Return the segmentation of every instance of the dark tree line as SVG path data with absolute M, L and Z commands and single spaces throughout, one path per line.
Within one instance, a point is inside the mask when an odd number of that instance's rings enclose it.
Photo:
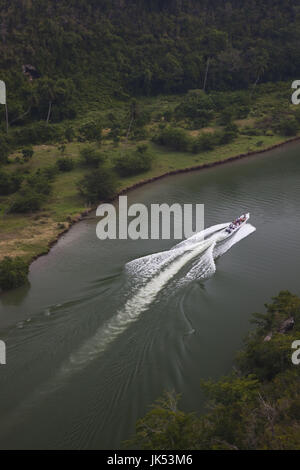
M 241 1 L 207 0 L 62 0 L 58 1 L 40 0 L 2 0 L 0 10 L 0 76 L 7 80 L 15 95 L 15 103 L 26 113 L 32 91 L 24 82 L 21 70 L 23 64 L 33 64 L 45 80 L 71 79 L 67 84 L 72 95 L 75 89 L 79 95 L 86 92 L 93 87 L 99 91 L 108 88 L 118 96 L 124 93 L 145 94 L 184 92 L 192 88 L 202 88 L 207 76 L 206 89 L 224 90 L 248 87 L 262 81 L 275 81 L 298 77 L 300 61 L 300 7 L 297 0 L 247 0 Z M 45 115 L 53 91 L 53 87 L 43 92 Z M 64 118 L 57 113 L 56 119 Z

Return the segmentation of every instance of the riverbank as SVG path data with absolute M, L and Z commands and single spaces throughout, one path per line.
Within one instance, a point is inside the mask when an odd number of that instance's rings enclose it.
M 0 229 L 2 233 L 0 244 L 0 260 L 7 256 L 20 256 L 30 263 L 42 255 L 48 253 L 51 248 L 72 226 L 90 213 L 94 208 L 85 206 L 83 201 L 77 193 L 76 185 L 82 173 L 78 171 L 62 175 L 54 184 L 54 194 L 44 209 L 37 214 L 23 215 L 5 215 L 0 218 Z M 171 152 L 152 144 L 152 151 L 155 155 L 154 163 L 151 170 L 142 174 L 120 180 L 118 191 L 115 198 L 144 185 L 172 175 L 194 171 L 199 171 L 216 166 L 221 165 L 252 156 L 261 154 L 290 143 L 299 140 L 299 136 L 284 140 L 281 136 L 273 136 L 265 137 L 262 145 L 258 150 L 255 144 L 257 137 L 250 138 L 240 135 L 236 141 L 226 146 L 220 147 L 214 150 L 195 155 L 182 152 Z M 56 149 L 52 146 L 41 146 L 36 149 L 36 159 L 42 159 L 44 165 L 53 160 Z M 77 155 L 76 150 L 79 145 L 71 144 L 67 153 L 76 161 Z M 32 165 L 37 164 L 33 159 Z
M 25 180 L 39 172 L 48 172 L 57 169 L 57 161 L 63 157 L 72 159 L 74 164 L 71 171 L 57 171 L 51 185 L 52 190 L 39 210 L 32 213 L 10 213 L 9 209 L 22 189 L 12 194 L 0 196 L 0 260 L 7 256 L 21 256 L 26 262 L 30 262 L 48 251 L 71 226 L 92 210 L 85 202 L 78 190 L 78 183 L 90 170 L 80 162 L 80 151 L 87 145 L 91 145 L 103 155 L 108 169 L 117 177 L 116 197 L 143 185 L 177 173 L 200 170 L 271 150 L 296 139 L 284 137 L 286 135 L 300 135 L 282 128 L 282 123 L 295 122 L 295 109 L 290 103 L 290 83 L 282 84 L 265 84 L 257 87 L 256 95 L 249 98 L 247 91 L 227 94 L 223 96 L 216 95 L 215 99 L 225 99 L 231 103 L 236 103 L 235 118 L 231 120 L 234 130 L 227 144 L 220 142 L 220 135 L 224 134 L 227 122 L 223 114 L 227 109 L 216 111 L 213 107 L 211 120 L 204 127 L 190 118 L 189 114 L 183 115 L 178 112 L 186 106 L 194 108 L 203 97 L 200 93 L 142 98 L 137 101 L 136 105 L 142 120 L 131 132 L 127 139 L 128 123 L 126 116 L 128 104 L 115 103 L 110 109 L 102 108 L 91 110 L 87 116 L 82 116 L 72 123 L 72 142 L 62 136 L 60 141 L 51 140 L 49 144 L 37 145 L 33 146 L 34 154 L 29 160 L 24 160 L 21 147 L 9 156 L 8 161 L 0 167 L 4 174 L 19 174 Z M 114 169 L 116 159 L 122 156 L 134 154 L 139 145 L 146 145 L 152 158 L 152 165 L 149 171 L 126 177 L 119 176 Z M 160 133 L 167 128 L 180 131 L 188 145 L 175 146 L 172 138 L 169 146 L 155 144 Z M 83 122 L 101 136 L 100 142 L 94 136 L 89 136 L 90 140 L 82 135 Z M 192 146 L 210 134 L 212 135 L 213 145 Z M 250 104 L 246 111 L 241 104 L 241 100 Z M 104 124 L 97 128 L 99 122 Z M 282 110 L 279 116 L 277 109 Z

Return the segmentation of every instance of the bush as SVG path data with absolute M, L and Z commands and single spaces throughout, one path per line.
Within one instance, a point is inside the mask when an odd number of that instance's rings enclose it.
M 154 139 L 155 142 L 161 145 L 163 145 L 171 149 L 179 151 L 188 151 L 190 147 L 191 140 L 186 132 L 183 129 L 168 127 L 163 129 L 161 133 L 156 137 Z
M 220 139 L 220 144 L 227 144 L 231 142 L 237 137 L 238 133 L 238 127 L 233 123 L 231 123 L 226 126 L 222 135 Z
M 197 152 L 212 150 L 219 142 L 219 138 L 216 133 L 210 133 L 207 132 L 202 134 L 198 137 L 193 144 L 192 149 L 194 153 L 199 153 Z
M 99 202 L 102 200 L 111 200 L 115 196 L 116 190 L 116 180 L 114 174 L 106 168 L 98 168 L 85 175 L 83 179 L 79 182 L 78 187 L 80 193 L 88 202 L 93 203 Z
M 218 122 L 221 126 L 225 126 L 229 123 L 231 122 L 234 117 L 234 112 L 232 108 L 225 108 L 221 113 L 219 117 Z
M 7 290 L 18 287 L 26 283 L 29 270 L 29 266 L 25 261 L 18 257 L 14 258 L 6 257 L 0 262 L 0 289 Z
M 21 185 L 23 177 L 19 174 L 18 173 L 12 174 L 7 173 L 3 171 L 0 171 L 0 195 L 7 195 L 17 192 Z
M 71 127 L 67 127 L 65 131 L 65 137 L 68 142 L 70 142 L 74 139 L 75 135 L 75 132 L 73 128 Z
M 42 170 L 38 169 L 36 173 L 32 175 L 27 178 L 26 183 L 24 187 L 16 197 L 12 203 L 9 209 L 9 213 L 25 213 L 38 211 L 46 200 L 48 195 L 50 195 L 52 188 L 51 182 L 53 178 L 50 173 L 53 173 L 53 168 L 56 171 L 55 167 L 50 167 Z
M 166 122 L 171 122 L 174 114 L 172 110 L 168 109 L 168 110 L 164 112 L 163 117 Z
M 249 136 L 261 136 L 264 131 L 260 129 L 259 129 L 252 127 L 246 126 L 241 130 L 241 134 Z
M 82 125 L 79 129 L 79 131 L 83 140 L 97 141 L 101 141 L 102 137 L 102 128 L 99 122 L 94 121 L 90 121 Z
M 282 119 L 279 124 L 278 129 L 279 133 L 285 136 L 295 136 L 297 133 L 299 129 L 299 124 L 295 118 L 294 117 L 290 117 L 286 119 Z
M 36 191 L 37 193 L 45 195 L 49 195 L 51 193 L 52 187 L 51 183 L 52 179 L 52 178 L 47 175 L 47 170 L 50 171 L 48 170 L 54 171 L 52 170 L 53 166 L 49 168 L 44 170 L 40 170 L 40 169 L 34 174 L 28 177 L 26 183 L 27 187 L 31 189 Z
M 35 190 L 28 187 L 23 190 L 17 196 L 11 205 L 9 209 L 9 213 L 22 213 L 35 212 L 39 210 L 46 199 L 46 194 L 40 194 Z
M 143 127 L 151 122 L 151 112 L 148 110 L 142 110 L 144 111 L 137 110 L 136 117 L 135 115 L 134 127 Z
M 30 125 L 22 128 L 14 129 L 11 133 L 11 137 L 13 142 L 17 145 L 24 145 L 39 144 L 41 143 L 57 141 L 61 139 L 61 129 L 56 125 L 47 124 L 42 121 Z
M 4 139 L 0 138 L 0 164 L 2 163 L 6 163 L 8 158 L 9 152 L 9 147 L 7 143 Z
M 33 149 L 31 148 L 33 147 L 27 147 L 22 150 L 22 153 L 24 161 L 29 161 L 32 157 L 34 153 Z
M 296 109 L 295 114 L 295 118 L 298 123 L 300 123 L 300 107 L 299 105 Z
M 87 146 L 80 150 L 80 156 L 82 164 L 89 166 L 97 167 L 102 163 L 105 161 L 105 155 L 94 148 L 95 147 L 89 146 Z
M 62 155 L 65 153 L 66 149 L 66 145 L 63 141 L 60 145 L 59 143 L 58 149 Z
M 192 121 L 195 127 L 200 128 L 205 126 L 210 122 L 214 115 L 214 105 L 210 97 L 206 93 L 201 90 L 191 90 L 184 98 L 180 105 L 175 109 L 175 114 L 178 119 L 182 119 L 187 118 Z
M 151 168 L 152 161 L 152 157 L 147 151 L 147 145 L 142 145 L 138 147 L 136 151 L 131 154 L 127 154 L 123 156 L 118 157 L 115 161 L 115 165 L 114 167 L 118 174 L 122 176 L 129 176 L 141 173 L 147 171 Z
M 130 139 L 132 140 L 136 140 L 136 141 L 140 140 L 144 140 L 147 138 L 148 134 L 147 129 L 144 127 L 137 127 L 135 128 L 134 128 L 131 134 Z
M 71 171 L 74 167 L 74 162 L 71 158 L 65 157 L 61 158 L 59 158 L 56 163 L 58 170 L 62 172 L 67 172 Z

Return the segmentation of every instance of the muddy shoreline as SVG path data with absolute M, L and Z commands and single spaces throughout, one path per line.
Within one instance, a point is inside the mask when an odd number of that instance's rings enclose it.
M 119 191 L 111 201 L 115 201 L 119 196 L 127 194 L 127 193 L 144 185 L 160 180 L 169 176 L 196 171 L 198 171 L 222 165 L 249 157 L 259 155 L 287 145 L 300 140 L 300 136 L 298 136 L 288 140 L 271 146 L 261 150 L 257 150 L 226 158 L 215 162 L 205 163 L 198 165 L 170 171 L 154 177 L 142 180 Z M 47 251 L 39 254 L 32 258 L 30 264 L 37 259 L 48 254 L 51 249 L 59 240 L 59 239 L 69 231 L 73 225 L 82 220 L 101 203 L 101 200 L 97 206 L 92 206 L 84 211 L 84 212 L 76 216 L 71 220 L 66 228 L 57 235 L 54 239 L 49 242 Z

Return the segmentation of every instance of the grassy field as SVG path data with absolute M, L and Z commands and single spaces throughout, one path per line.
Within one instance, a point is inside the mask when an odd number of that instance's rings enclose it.
M 77 142 L 66 143 L 64 156 L 71 157 L 75 163 L 75 168 L 71 172 L 59 173 L 53 184 L 53 191 L 47 202 L 39 212 L 26 215 L 6 214 L 7 210 L 14 196 L 0 197 L 0 259 L 7 255 L 12 256 L 21 256 L 29 261 L 41 254 L 47 252 L 51 243 L 78 218 L 81 213 L 88 209 L 85 202 L 78 192 L 77 184 L 87 170 L 79 164 L 79 151 L 87 143 Z M 259 151 L 288 140 L 284 137 L 276 134 L 248 135 L 241 134 L 230 144 L 217 147 L 213 150 L 199 153 L 171 151 L 152 143 L 151 136 L 157 131 L 159 124 L 159 119 L 153 119 L 147 127 L 148 138 L 138 142 L 128 141 L 123 137 L 119 145 L 115 146 L 111 141 L 104 139 L 100 149 L 107 154 L 107 166 L 112 165 L 115 156 L 119 155 L 122 149 L 133 150 L 137 144 L 146 143 L 153 156 L 153 162 L 151 170 L 141 174 L 126 178 L 118 178 L 118 191 L 138 182 L 162 175 L 168 172 L 226 159 L 243 153 Z M 34 147 L 34 155 L 28 163 L 20 163 L 20 152 L 16 152 L 9 157 L 10 164 L 5 166 L 5 170 L 14 171 L 21 168 L 22 172 L 30 174 L 37 169 L 52 166 L 62 155 L 57 145 L 40 145 Z M 255 120 L 263 114 L 268 112 L 276 106 L 283 106 L 281 96 L 278 98 L 265 94 L 256 103 L 247 119 L 235 121 L 240 129 L 246 126 L 255 126 Z M 138 104 L 154 115 L 175 107 L 179 102 L 180 96 L 171 97 L 143 98 Z M 208 132 L 218 128 L 217 123 L 212 123 L 212 127 L 200 130 L 192 130 L 186 129 L 189 134 L 194 137 L 201 132 Z M 89 111 L 89 118 L 100 118 L 104 111 L 96 108 Z M 125 115 L 124 104 L 119 111 Z M 114 103 L 113 111 L 118 110 L 118 105 Z M 185 123 L 178 123 L 184 128 Z

